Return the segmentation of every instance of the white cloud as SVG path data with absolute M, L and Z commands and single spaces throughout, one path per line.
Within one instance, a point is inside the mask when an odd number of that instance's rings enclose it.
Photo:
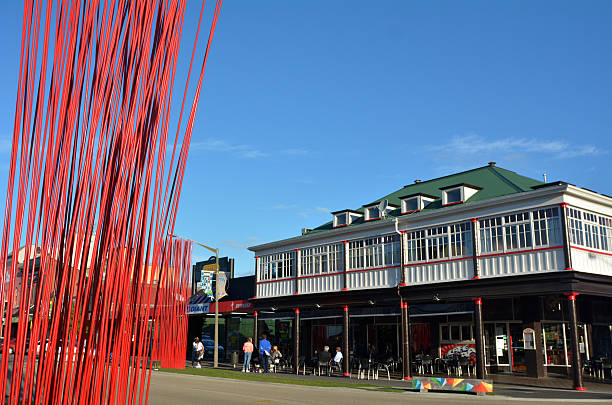
M 210 151 L 217 152 L 230 153 L 242 158 L 252 159 L 266 157 L 274 154 L 279 155 L 294 156 L 298 157 L 311 155 L 312 153 L 309 149 L 297 148 L 291 148 L 275 151 L 264 152 L 249 144 L 233 144 L 224 140 L 211 138 L 201 141 L 192 142 L 190 147 L 194 150 Z
M 331 210 L 327 208 L 323 207 L 316 207 L 315 210 L 319 212 L 322 212 L 327 214 L 331 213 Z
M 220 241 L 225 245 L 233 248 L 242 249 L 246 249 L 250 246 L 254 245 L 256 242 L 260 240 L 260 238 L 251 236 L 248 236 L 242 241 L 237 240 L 233 239 L 227 239 Z
M 563 140 L 554 140 L 530 139 L 523 137 L 513 137 L 498 139 L 492 139 L 474 134 L 466 134 L 468 135 L 455 136 L 443 145 L 432 147 L 431 150 L 455 154 L 470 155 L 477 155 L 485 153 L 499 153 L 510 154 L 531 153 L 548 154 L 555 158 L 561 159 L 578 157 L 583 156 L 592 156 L 601 154 L 606 152 L 592 145 L 577 146 Z
M 307 149 L 289 148 L 291 149 L 286 149 L 281 151 L 281 154 L 285 155 L 294 156 L 307 156 L 311 154 L 311 151 Z
M 213 139 L 207 139 L 207 140 L 191 143 L 191 149 L 200 150 L 231 153 L 243 158 L 248 158 L 250 159 L 268 156 L 267 154 L 257 149 L 250 145 L 244 144 L 232 144 L 223 140 Z

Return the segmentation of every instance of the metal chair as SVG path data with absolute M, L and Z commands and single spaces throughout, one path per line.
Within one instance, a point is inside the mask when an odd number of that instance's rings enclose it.
M 296 374 L 299 374 L 300 368 L 303 370 L 303 375 L 307 374 L 306 373 L 306 368 L 305 355 L 304 357 L 303 355 L 298 357 L 298 366 L 296 372 Z

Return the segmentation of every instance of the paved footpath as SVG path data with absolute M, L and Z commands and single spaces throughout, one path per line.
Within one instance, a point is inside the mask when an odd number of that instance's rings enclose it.
M 466 394 L 448 393 L 383 392 L 349 388 L 335 388 L 304 386 L 238 380 L 159 372 L 154 372 L 152 376 L 149 397 L 149 405 L 174 404 L 226 404 L 230 405 L 267 404 L 279 405 L 285 404 L 378 405 L 390 403 L 423 405 L 449 403 L 453 405 L 473 405 L 477 403 L 491 405 L 540 404 L 544 405 L 564 403 L 573 404 L 612 404 L 612 396 L 602 393 L 591 393 L 587 396 L 575 396 L 573 392 L 535 388 L 513 388 L 525 395 L 517 395 L 502 393 L 496 395 L 478 396 Z

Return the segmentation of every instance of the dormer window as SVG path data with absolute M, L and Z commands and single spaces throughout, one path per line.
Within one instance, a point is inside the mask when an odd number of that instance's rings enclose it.
M 402 197 L 401 198 L 402 203 L 401 208 L 401 214 L 407 214 L 419 211 L 437 198 L 437 197 L 430 195 L 420 193 L 418 194 L 414 194 Z
M 379 219 L 383 216 L 387 215 L 389 212 L 394 210 L 398 208 L 396 205 L 390 204 L 385 200 L 377 202 L 364 206 L 365 217 L 365 221 L 370 221 Z M 385 212 L 381 212 L 381 206 L 386 207 L 384 211 Z
M 376 219 L 380 218 L 380 211 L 378 207 L 379 206 L 370 206 L 372 207 L 367 207 L 365 213 L 366 213 L 365 220 L 369 220 Z
M 334 215 L 333 226 L 335 228 L 349 225 L 359 218 L 363 217 L 363 214 L 357 211 L 349 210 L 344 210 L 331 213 Z
M 442 192 L 442 206 L 458 204 L 465 202 L 475 194 L 481 189 L 480 187 L 467 184 L 463 183 L 464 184 L 458 184 L 441 188 Z

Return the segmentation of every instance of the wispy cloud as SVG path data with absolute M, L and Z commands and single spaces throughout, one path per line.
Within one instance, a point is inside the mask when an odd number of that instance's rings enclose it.
M 256 237 L 248 236 L 242 241 L 237 240 L 233 239 L 227 239 L 220 241 L 225 245 L 233 248 L 242 249 L 246 249 L 250 246 L 251 246 L 260 240 L 260 238 Z
M 202 141 L 191 142 L 191 148 L 194 150 L 209 151 L 233 154 L 241 158 L 253 159 L 265 157 L 272 155 L 281 155 L 295 157 L 304 157 L 314 154 L 310 149 L 296 147 L 279 150 L 263 151 L 249 144 L 236 144 L 223 140 L 210 138 Z
M 191 149 L 220 152 L 230 153 L 243 158 L 248 158 L 250 159 L 264 157 L 269 155 L 250 145 L 244 144 L 233 144 L 223 140 L 213 139 L 207 139 L 207 140 L 191 143 Z
M 327 208 L 323 207 L 315 207 L 315 209 L 316 211 L 328 214 L 331 213 L 331 210 Z
M 307 149 L 292 148 L 288 149 L 285 149 L 280 151 L 281 154 L 291 156 L 306 156 L 311 155 L 312 151 L 311 151 Z
M 474 134 L 470 134 L 460 136 L 458 135 L 451 138 L 449 142 L 429 148 L 434 151 L 466 155 L 479 155 L 485 153 L 489 153 L 522 154 L 527 153 L 548 154 L 555 158 L 560 159 L 572 158 L 584 156 L 592 156 L 605 153 L 605 151 L 593 145 L 587 145 L 579 146 L 563 140 L 528 139 L 523 137 L 494 139 Z

